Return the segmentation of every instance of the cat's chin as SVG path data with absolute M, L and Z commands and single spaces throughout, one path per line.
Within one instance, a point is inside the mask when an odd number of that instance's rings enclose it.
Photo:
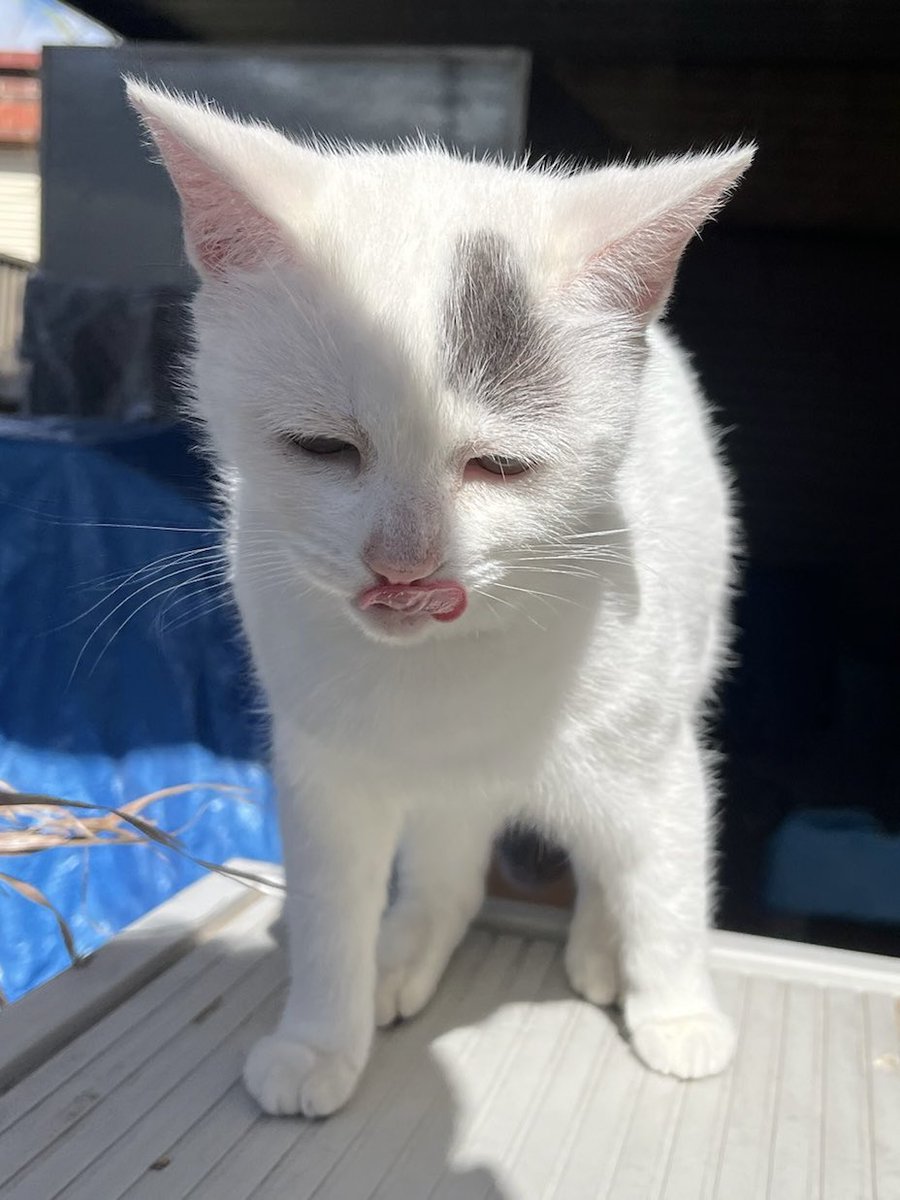
M 355 606 L 350 610 L 355 623 L 368 637 L 377 642 L 399 645 L 404 644 L 409 645 L 418 643 L 439 635 L 447 629 L 446 623 L 439 622 L 431 615 L 422 613 L 416 614 L 405 613 L 378 606 L 361 611 Z

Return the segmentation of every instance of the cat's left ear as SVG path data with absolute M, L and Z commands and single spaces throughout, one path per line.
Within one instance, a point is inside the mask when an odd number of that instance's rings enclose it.
M 309 190 L 296 177 L 305 151 L 270 127 L 231 119 L 206 102 L 187 99 L 130 79 L 126 80 L 127 97 L 156 144 L 180 199 L 187 254 L 201 278 L 221 278 L 235 272 L 248 271 L 289 258 L 293 251 L 291 233 L 273 213 L 296 213 Z
M 751 145 L 720 153 L 709 153 L 662 160 L 645 166 L 608 168 L 576 178 L 569 234 L 580 244 L 576 282 L 598 296 L 601 302 L 646 324 L 661 315 L 671 293 L 679 263 L 689 240 L 724 203 L 752 161 L 756 147 Z

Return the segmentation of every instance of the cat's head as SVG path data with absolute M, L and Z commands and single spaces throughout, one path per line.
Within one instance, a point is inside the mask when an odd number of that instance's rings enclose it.
M 202 282 L 195 306 L 194 406 L 205 424 L 242 521 L 244 569 L 269 571 L 274 557 L 287 558 L 296 577 L 280 572 L 280 586 L 318 589 L 374 637 L 404 640 L 477 629 L 521 609 L 521 592 L 541 590 L 566 539 L 594 530 L 615 493 L 615 477 L 627 455 L 645 361 L 647 329 L 666 303 L 684 245 L 730 191 L 751 160 L 752 147 L 578 173 L 467 161 L 426 145 L 390 152 L 295 143 L 267 127 L 231 120 L 209 106 L 130 83 L 129 96 L 155 140 L 181 199 L 187 250 Z

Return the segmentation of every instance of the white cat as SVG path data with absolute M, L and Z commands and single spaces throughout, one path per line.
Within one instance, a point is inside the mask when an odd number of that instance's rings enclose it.
M 580 172 L 480 164 L 423 144 L 395 152 L 295 143 L 266 127 L 228 119 L 211 107 L 132 83 L 128 94 L 152 133 L 181 198 L 187 248 L 202 283 L 196 302 L 195 408 L 205 425 L 228 499 L 234 588 L 272 710 L 287 882 L 291 985 L 280 1027 L 250 1052 L 245 1082 L 266 1112 L 326 1115 L 347 1102 L 367 1061 L 375 1025 L 414 1015 L 427 1003 L 480 901 L 492 838 L 510 818 L 526 818 L 570 850 L 579 884 L 566 961 L 573 988 L 601 1006 L 619 999 L 635 1051 L 649 1067 L 689 1079 L 723 1070 L 733 1053 L 734 1031 L 717 1007 L 706 963 L 713 798 L 702 716 L 725 654 L 733 530 L 727 487 L 699 387 L 683 354 L 658 324 L 685 244 L 749 166 L 753 147 Z M 399 844 L 399 899 L 384 916 L 389 873 Z

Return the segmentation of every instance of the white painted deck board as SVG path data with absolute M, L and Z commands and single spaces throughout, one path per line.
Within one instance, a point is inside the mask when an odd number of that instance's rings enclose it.
M 734 1066 L 720 1078 L 687 1084 L 648 1073 L 632 1056 L 612 1015 L 574 999 L 565 983 L 558 918 L 498 906 L 459 951 L 435 1001 L 417 1021 L 380 1035 L 358 1094 L 344 1111 L 324 1123 L 263 1117 L 244 1092 L 239 1075 L 245 1049 L 276 1017 L 286 977 L 282 954 L 271 938 L 274 901 L 251 897 L 226 881 L 209 879 L 118 938 L 108 955 L 107 991 L 98 972 L 89 985 L 74 971 L 0 1015 L 0 1064 L 12 1064 L 15 1082 L 0 1099 L 0 1198 L 8 1200 L 492 1200 L 900 1200 L 900 961 L 730 935 L 715 935 L 713 960 L 720 996 L 741 1030 Z M 27 1032 L 27 1057 L 6 1039 Z
M 210 876 L 144 916 L 127 929 L 128 936 L 114 938 L 76 967 L 53 979 L 29 995 L 27 1004 L 11 1005 L 4 1013 L 0 1033 L 0 1090 L 6 1089 L 40 1063 L 50 1046 L 62 1047 L 84 1028 L 185 954 L 191 947 L 252 898 L 252 894 L 222 876 Z
M 166 995 L 149 1012 L 144 1002 L 150 986 L 130 998 L 111 1017 L 92 1028 L 0 1101 L 10 1123 L 0 1136 L 0 1160 L 8 1177 L 24 1167 L 45 1147 L 66 1137 L 79 1122 L 88 1121 L 94 1109 L 127 1092 L 128 1080 L 139 1078 L 143 1089 L 147 1083 L 147 1066 L 155 1061 L 159 1048 L 181 1030 L 196 1044 L 189 1030 L 245 977 L 269 954 L 270 942 L 259 919 L 271 904 L 238 914 L 230 926 L 227 944 L 219 943 L 217 956 L 203 952 L 213 950 L 213 942 L 159 978 L 188 975 L 180 989 Z M 70 1051 L 77 1047 L 82 1069 L 71 1072 Z M 90 1047 L 94 1055 L 86 1058 L 85 1047 Z M 45 1095 L 35 1103 L 38 1090 Z

